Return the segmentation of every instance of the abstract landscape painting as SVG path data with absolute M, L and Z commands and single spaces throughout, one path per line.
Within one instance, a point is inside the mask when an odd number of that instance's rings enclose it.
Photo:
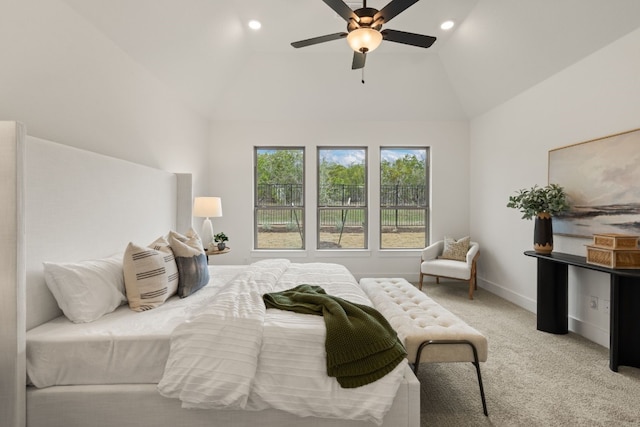
M 569 211 L 553 219 L 554 234 L 591 237 L 595 233 L 615 233 L 640 235 L 640 129 L 635 130 L 549 151 L 549 183 L 555 183 L 564 187 L 571 207 Z

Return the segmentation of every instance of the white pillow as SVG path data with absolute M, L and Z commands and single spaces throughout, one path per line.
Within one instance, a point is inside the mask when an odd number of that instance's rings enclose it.
M 62 263 L 44 262 L 44 274 L 46 283 L 64 314 L 70 320 L 75 323 L 84 323 L 93 321 L 114 310 L 126 301 L 122 261 L 122 256 L 118 255 L 109 258 L 83 261 L 74 263 Z

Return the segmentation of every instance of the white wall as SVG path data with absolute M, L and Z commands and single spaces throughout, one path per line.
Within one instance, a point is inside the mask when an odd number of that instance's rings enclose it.
M 17 142 L 25 139 L 25 127 L 14 122 L 0 121 L 0 197 L 3 202 L 0 208 L 0 292 L 2 296 L 0 303 L 0 365 L 0 426 L 25 426 L 25 372 L 26 366 L 25 321 L 26 317 L 24 243 L 25 228 L 24 223 L 24 207 L 22 166 L 24 155 L 24 144 Z
M 482 242 L 483 250 L 479 265 L 479 285 L 484 287 L 530 310 L 535 312 L 536 288 L 536 260 L 523 255 L 523 251 L 532 249 L 533 222 L 521 220 L 518 211 L 506 208 L 508 197 L 518 189 L 547 183 L 548 150 L 633 129 L 640 127 L 640 30 L 636 30 L 608 46 L 489 112 L 471 121 L 470 128 L 471 169 L 471 233 Z M 576 269 L 570 272 L 570 328 L 603 345 L 608 346 L 608 315 L 602 310 L 590 310 L 587 305 L 590 294 L 609 301 L 609 280 L 606 274 Z M 584 245 L 590 240 L 555 236 L 555 250 L 585 256 Z
M 431 165 L 432 192 L 431 196 L 432 218 L 432 239 L 438 240 L 445 234 L 460 237 L 469 233 L 469 165 L 468 124 L 464 122 L 271 122 L 217 122 L 212 124 L 211 181 L 211 195 L 222 197 L 224 217 L 213 219 L 214 232 L 223 231 L 230 237 L 229 245 L 233 250 L 220 263 L 246 263 L 265 256 L 280 256 L 290 258 L 297 262 L 339 262 L 347 265 L 356 276 L 395 276 L 418 280 L 420 251 L 379 251 L 378 218 L 379 152 L 380 146 L 429 146 L 432 158 Z M 370 214 L 369 251 L 316 251 L 315 211 L 316 183 L 316 158 L 318 146 L 346 146 L 368 146 Z M 306 252 L 253 251 L 253 147 L 270 146 L 306 146 Z
M 180 101 L 156 79 L 63 2 L 56 0 L 3 0 L 0 16 L 0 120 L 16 120 L 25 124 L 30 135 L 175 172 L 194 172 L 196 186 L 205 185 L 202 175 L 206 169 L 206 159 L 202 154 L 207 148 L 209 122 L 181 105 Z
M 205 186 L 206 157 L 201 154 L 207 150 L 209 122 L 182 106 L 180 101 L 156 79 L 63 3 L 56 0 L 3 0 L 0 12 L 0 120 L 15 120 L 25 124 L 27 134 L 174 172 L 193 172 L 196 188 Z M 6 301 L 14 304 L 14 310 L 4 310 L 0 347 L 8 352 L 1 360 L 0 380 L 2 384 L 0 404 L 0 426 L 24 426 L 24 393 L 15 393 L 15 389 L 24 391 L 24 293 L 17 295 L 5 291 Z M 2 169 L 4 187 L 2 193 L 8 215 L 3 218 L 3 230 L 0 251 L 9 263 L 13 258 L 15 269 L 3 269 L 2 288 L 15 289 L 15 278 L 24 276 L 24 266 L 14 263 L 20 250 L 25 250 L 19 243 L 20 232 L 15 223 L 21 224 L 22 209 L 14 203 L 19 188 L 16 182 L 18 162 L 9 167 L 15 160 L 15 141 L 9 141 L 3 154 L 11 155 Z

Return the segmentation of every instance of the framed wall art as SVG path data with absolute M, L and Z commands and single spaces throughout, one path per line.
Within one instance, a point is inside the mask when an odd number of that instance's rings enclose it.
M 591 237 L 595 233 L 614 233 L 640 235 L 640 129 L 633 130 L 560 148 L 549 151 L 548 182 L 564 186 L 571 207 L 569 211 L 555 217 L 553 221 L 554 234 Z

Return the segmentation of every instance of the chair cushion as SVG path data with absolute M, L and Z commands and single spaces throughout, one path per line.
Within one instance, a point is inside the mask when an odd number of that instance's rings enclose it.
M 444 247 L 443 252 L 440 258 L 444 259 L 448 259 L 460 261 L 466 261 L 466 256 L 470 246 L 470 237 L 466 236 L 456 241 L 456 240 L 450 237 L 445 237 L 444 242 Z
M 471 268 L 467 263 L 454 260 L 444 259 L 437 259 L 435 260 L 428 260 L 421 263 L 421 272 L 428 275 L 446 277 L 464 280 L 469 280 L 471 277 Z

